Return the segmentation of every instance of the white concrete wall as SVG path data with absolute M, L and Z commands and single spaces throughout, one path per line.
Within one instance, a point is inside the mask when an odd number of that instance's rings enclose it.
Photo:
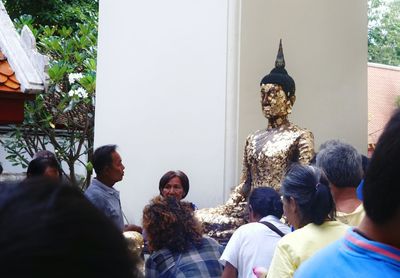
M 123 209 L 130 222 L 139 223 L 144 205 L 148 203 L 150 198 L 158 194 L 158 181 L 165 172 L 172 169 L 181 169 L 190 177 L 190 191 L 186 199 L 192 201 L 200 207 L 212 206 L 223 201 L 225 130 L 225 111 L 227 70 L 228 0 L 182 1 L 141 1 L 123 0 L 116 5 L 114 1 L 100 1 L 100 17 L 95 140 L 95 146 L 111 143 L 118 143 L 123 161 L 126 167 L 124 180 L 115 186 L 121 193 Z
M 247 134 L 266 126 L 259 104 L 259 80 L 273 68 L 280 37 L 282 38 L 288 73 L 295 79 L 297 100 L 292 117 L 293 122 L 314 132 L 317 146 L 326 139 L 341 138 L 365 152 L 367 140 L 367 0 L 306 0 L 300 1 L 278 0 L 254 0 L 248 1 L 232 0 L 178 1 L 143 1 L 121 0 L 117 5 L 111 1 L 100 1 L 100 21 L 95 142 L 96 146 L 111 143 L 118 143 L 126 169 L 125 179 L 116 186 L 121 192 L 123 208 L 131 222 L 140 223 L 142 209 L 151 197 L 158 193 L 158 180 L 163 173 L 171 169 L 181 169 L 187 173 L 191 182 L 190 194 L 186 198 L 201 207 L 213 206 L 223 202 L 229 192 L 228 188 L 236 184 L 240 167 L 244 140 Z

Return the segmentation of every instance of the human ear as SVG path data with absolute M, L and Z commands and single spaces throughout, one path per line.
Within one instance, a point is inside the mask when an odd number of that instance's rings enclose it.
M 289 100 L 292 106 L 294 105 L 296 98 L 295 94 L 294 96 L 293 94 L 290 98 L 289 96 Z
M 297 212 L 297 204 L 294 198 L 292 197 L 290 197 L 289 201 L 289 205 L 292 212 Z

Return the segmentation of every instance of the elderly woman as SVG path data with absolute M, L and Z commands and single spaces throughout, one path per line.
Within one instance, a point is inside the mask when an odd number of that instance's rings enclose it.
M 222 252 L 222 248 L 215 240 L 202 236 L 202 231 L 201 226 L 194 216 L 190 203 L 185 202 L 173 197 L 168 197 L 157 196 L 144 208 L 143 215 L 143 227 L 147 235 L 148 244 L 151 255 L 147 260 L 145 266 L 145 277 L 221 277 L 222 271 L 222 267 L 218 260 Z
M 189 180 L 186 174 L 179 170 L 175 170 L 177 171 L 169 171 L 162 176 L 159 182 L 159 187 L 160 195 L 165 197 L 169 196 L 173 196 L 179 200 L 184 199 L 188 193 L 189 189 Z
M 289 170 L 285 176 L 282 184 L 283 202 L 284 213 L 288 221 L 293 227 L 295 231 L 285 236 L 279 241 L 272 260 L 268 273 L 268 277 L 292 277 L 294 273 L 301 263 L 310 257 L 317 251 L 321 249 L 330 243 L 342 237 L 348 228 L 348 226 L 339 222 L 334 220 L 334 202 L 327 182 L 319 169 L 311 166 L 301 165 L 294 164 Z

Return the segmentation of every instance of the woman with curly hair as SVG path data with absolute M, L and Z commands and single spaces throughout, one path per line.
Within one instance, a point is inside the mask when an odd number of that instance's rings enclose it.
M 222 267 L 218 260 L 222 253 L 222 247 L 214 240 L 210 238 L 202 236 L 202 227 L 193 214 L 193 210 L 190 203 L 178 200 L 173 197 L 166 197 L 158 196 L 151 200 L 150 204 L 145 207 L 143 213 L 143 226 L 147 236 L 148 244 L 151 255 L 146 261 L 145 270 L 146 277 L 221 277 L 222 271 Z

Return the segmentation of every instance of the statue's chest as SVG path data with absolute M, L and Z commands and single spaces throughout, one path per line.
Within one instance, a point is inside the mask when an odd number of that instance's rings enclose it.
M 297 149 L 297 141 L 300 135 L 299 132 L 287 131 L 285 130 L 281 131 L 265 131 L 259 132 L 250 137 L 246 149 L 247 156 L 247 160 L 257 164 L 272 163 L 280 163 L 280 164 L 284 161 L 290 160 L 294 153 Z

